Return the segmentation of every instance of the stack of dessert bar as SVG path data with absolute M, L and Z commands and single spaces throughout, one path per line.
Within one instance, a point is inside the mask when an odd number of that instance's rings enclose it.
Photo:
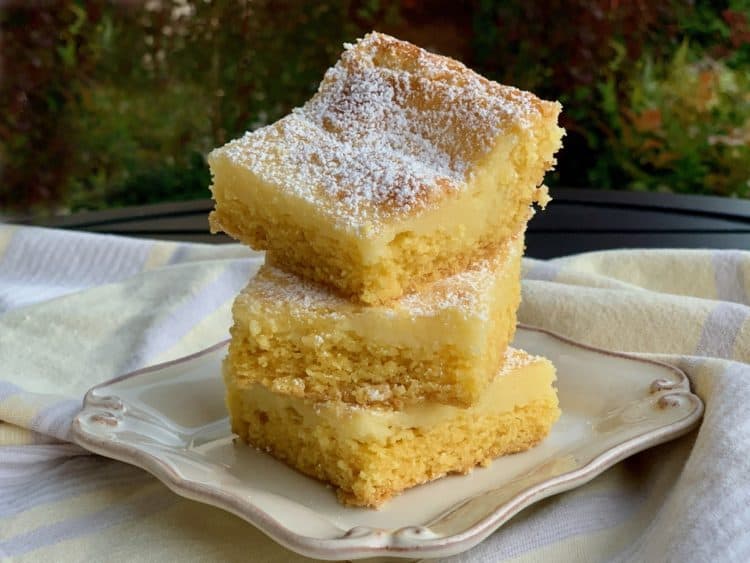
M 266 263 L 234 302 L 232 336 L 224 371 L 232 428 L 244 441 L 337 488 L 340 500 L 348 504 L 376 506 L 402 490 L 453 472 L 464 473 L 503 454 L 525 450 L 543 439 L 559 415 L 552 363 L 509 346 L 515 332 L 525 228 L 535 202 L 543 206 L 548 198 L 542 180 L 560 146 L 563 131 L 557 124 L 560 105 L 485 79 L 458 62 L 376 32 L 347 47 L 337 64 L 328 70 L 315 96 L 288 116 L 213 151 L 209 157 L 216 207 L 209 218 L 213 231 L 223 231 L 254 248 L 266 250 Z

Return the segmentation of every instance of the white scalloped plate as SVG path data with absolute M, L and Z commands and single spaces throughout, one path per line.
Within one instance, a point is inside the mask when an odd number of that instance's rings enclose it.
M 341 507 L 333 491 L 321 483 L 300 474 L 262 452 L 234 442 L 226 416 L 220 364 L 225 354 L 226 342 L 189 357 L 120 377 L 91 389 L 73 425 L 74 441 L 91 451 L 145 468 L 180 495 L 228 510 L 251 523 L 289 549 L 308 556 L 336 560 L 380 556 L 403 557 L 437 557 L 459 553 L 476 545 L 522 509 L 541 499 L 584 484 L 625 457 L 688 432 L 698 424 L 704 408 L 699 398 L 691 393 L 687 377 L 680 370 L 664 364 L 590 348 L 545 331 L 521 327 L 514 344 L 534 354 L 544 354 L 556 364 L 562 416 L 547 439 L 529 451 L 497 459 L 487 468 L 479 468 L 464 476 L 451 476 L 411 489 L 377 510 Z

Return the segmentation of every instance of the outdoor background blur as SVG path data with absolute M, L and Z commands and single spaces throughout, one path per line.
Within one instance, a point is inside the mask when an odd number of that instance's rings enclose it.
M 750 0 L 536 0 L 419 1 L 415 0 L 221 1 L 199 0 L 43 1 L 0 1 L 0 214 L 52 213 L 207 197 L 210 179 L 204 157 L 207 151 L 246 131 L 273 121 L 304 102 L 315 90 L 326 68 L 336 60 L 343 44 L 374 28 L 461 60 L 486 76 L 562 102 L 568 136 L 550 185 L 612 189 L 652 190 L 750 197 Z

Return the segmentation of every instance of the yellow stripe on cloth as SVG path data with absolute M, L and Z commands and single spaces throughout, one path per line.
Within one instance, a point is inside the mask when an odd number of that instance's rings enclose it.
M 572 270 L 580 274 L 602 274 L 612 279 L 653 291 L 676 295 L 691 296 L 714 300 L 717 296 L 714 268 L 712 262 L 712 252 L 705 250 L 655 250 L 645 253 L 641 250 L 621 250 L 590 253 L 561 259 L 567 270 Z
M 174 253 L 180 248 L 180 244 L 159 241 L 155 241 L 143 265 L 143 271 L 151 270 L 162 267 L 168 264 Z
M 33 420 L 44 409 L 60 401 L 62 398 L 56 395 L 30 394 L 13 394 L 0 402 L 0 413 L 2 413 L 2 421 L 8 423 L 25 428 L 30 428 Z
M 2 258 L 10 242 L 18 227 L 14 225 L 0 225 L 0 258 Z
M 750 364 L 750 317 L 749 315 L 738 333 L 734 344 L 733 359 Z
M 202 319 L 173 346 L 165 350 L 152 359 L 152 364 L 157 364 L 169 361 L 184 356 L 186 350 L 203 350 L 230 336 L 228 330 L 217 338 L 217 332 L 216 327 L 229 327 L 231 323 L 231 309 L 234 298 L 231 298 L 215 311 Z
M 0 446 L 6 446 L 29 445 L 35 443 L 34 437 L 34 433 L 29 430 L 10 423 L 0 421 Z
M 14 523 L 12 532 L 3 531 L 2 544 L 12 561 L 99 561 L 105 553 L 108 558 L 119 561 L 267 561 L 303 562 L 312 560 L 292 554 L 246 522 L 224 511 L 179 497 L 153 479 L 142 484 L 125 487 L 114 485 L 92 493 L 80 495 L 33 510 L 35 520 L 28 519 L 25 513 L 20 524 Z M 220 536 L 224 541 L 211 541 Z
M 525 280 L 523 286 L 523 296 L 518 316 L 520 322 L 549 329 L 576 340 L 611 350 L 636 350 L 647 353 L 682 353 L 686 350 L 695 350 L 703 334 L 703 325 L 715 306 L 714 301 L 652 292 L 609 289 L 596 289 L 543 281 Z M 675 338 L 675 325 L 679 326 L 679 338 Z
M 156 479 L 141 469 L 112 460 L 90 456 L 81 456 L 76 458 L 60 460 L 58 469 L 50 469 L 39 474 L 42 478 L 33 489 L 26 491 L 20 506 L 13 507 L 12 514 L 6 517 L 0 516 L 0 540 L 8 540 L 45 526 L 53 525 L 65 520 L 84 519 L 108 506 L 114 506 L 121 502 L 125 502 L 140 490 L 160 492 Z

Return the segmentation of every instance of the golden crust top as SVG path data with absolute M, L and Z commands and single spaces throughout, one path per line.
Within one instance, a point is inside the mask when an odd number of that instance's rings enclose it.
M 315 96 L 299 109 L 274 124 L 244 136 L 212 154 L 211 160 L 221 153 L 252 170 L 261 180 L 272 182 L 288 192 L 322 206 L 337 219 L 354 227 L 373 226 L 396 215 L 411 214 L 462 188 L 473 173 L 473 167 L 492 150 L 500 135 L 518 129 L 528 129 L 541 119 L 556 119 L 560 106 L 556 103 L 542 101 L 532 94 L 485 79 L 455 60 L 434 54 L 384 34 L 370 33 L 353 45 L 348 45 L 337 64 L 328 70 Z

